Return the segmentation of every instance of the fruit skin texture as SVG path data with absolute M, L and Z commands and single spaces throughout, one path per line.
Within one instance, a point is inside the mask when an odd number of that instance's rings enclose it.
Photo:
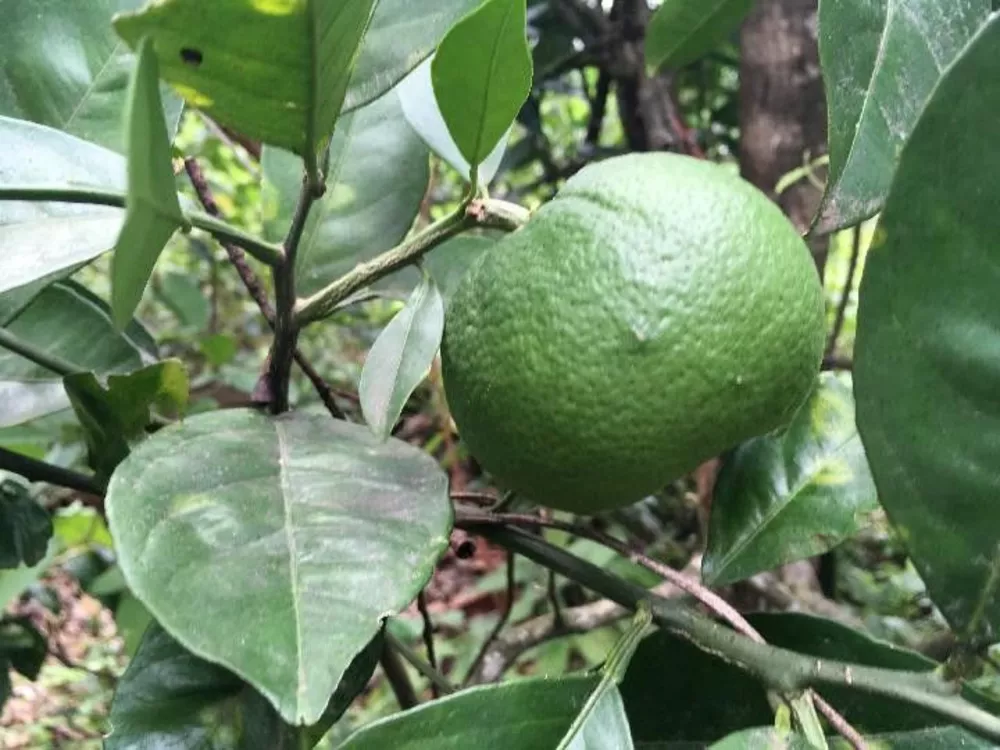
M 754 187 L 717 165 L 680 155 L 657 153 L 614 157 L 581 170 L 521 228 L 484 253 L 457 288 L 447 311 L 442 350 L 442 375 L 449 405 L 460 435 L 479 462 L 504 486 L 543 506 L 590 514 L 635 502 L 742 441 L 784 426 L 807 396 L 819 372 L 825 336 L 824 298 L 820 280 L 806 245 L 779 209 Z

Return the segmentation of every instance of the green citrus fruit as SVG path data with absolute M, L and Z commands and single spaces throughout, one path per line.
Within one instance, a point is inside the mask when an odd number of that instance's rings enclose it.
M 807 247 L 781 211 L 758 190 L 721 166 L 683 156 L 660 153 L 622 156 L 591 165 L 577 174 L 521 228 L 484 253 L 457 287 L 448 308 L 442 349 L 442 374 L 448 402 L 460 434 L 475 457 L 502 485 L 541 505 L 589 514 L 635 502 L 736 444 L 785 425 L 815 383 L 824 347 L 824 302 L 820 281 Z

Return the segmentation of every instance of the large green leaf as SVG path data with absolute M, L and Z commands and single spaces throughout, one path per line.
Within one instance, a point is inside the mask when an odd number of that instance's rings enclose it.
M 662 67 L 682 67 L 704 56 L 736 30 L 743 18 L 753 5 L 753 0 L 665 0 L 651 17 L 647 28 L 645 40 L 645 56 L 647 64 L 654 69 Z
M 139 46 L 137 64 L 129 86 L 127 123 L 128 183 L 125 220 L 115 246 L 111 267 L 111 302 L 114 320 L 119 327 L 125 326 L 131 319 L 141 299 L 157 259 L 174 232 L 186 223 L 178 199 L 172 163 L 172 152 L 161 103 L 157 60 L 150 39 L 144 39 Z
M 992 640 L 1000 622 L 997 588 L 1000 581 L 1000 475 L 1000 419 L 994 394 L 1000 385 L 1000 313 L 996 301 L 1000 215 L 990 197 L 1000 192 L 1000 155 L 989 123 L 1000 106 L 1000 17 L 994 17 L 941 81 L 902 154 L 897 175 L 869 256 L 861 288 L 856 351 L 855 389 L 858 405 L 858 424 L 883 506 L 899 531 L 936 604 L 953 627 Z
M 111 731 L 105 742 L 105 750 L 147 750 L 162 747 L 214 750 L 258 750 L 262 748 L 291 747 L 292 733 L 272 706 L 258 693 L 230 672 L 193 655 L 154 622 L 147 630 L 134 657 L 118 685 L 111 708 Z M 364 687 L 373 672 L 382 644 L 379 636 L 359 656 L 338 688 L 324 715 L 323 727 L 332 724 Z
M 743 444 L 728 457 L 719 475 L 713 495 L 707 550 L 701 569 L 706 582 L 714 586 L 725 585 L 790 562 L 814 556 L 833 548 L 865 526 L 878 508 L 876 492 L 855 422 L 853 395 L 846 377 L 823 373 L 813 392 L 783 434 L 756 438 Z
M 866 737 L 873 750 L 998 750 L 1000 745 L 977 736 L 966 730 L 955 727 L 937 727 L 912 732 L 896 733 Z M 830 742 L 831 750 L 851 750 L 851 745 L 841 738 L 833 738 Z
M 88 205 L 0 201 L 0 292 L 12 290 L 58 272 L 66 272 L 110 249 L 115 243 L 124 215 L 120 209 Z M 48 127 L 0 116 L 0 186 L 31 184 L 54 186 L 87 186 L 118 190 L 125 189 L 125 161 L 120 155 Z
M 373 723 L 354 734 L 337 750 L 465 750 L 469 748 L 515 748 L 519 750 L 552 750 L 557 747 L 600 681 L 598 676 L 575 676 L 561 679 L 525 679 L 503 684 L 472 688 Z
M 858 223 L 878 212 L 887 196 L 900 151 L 940 76 L 990 14 L 990 0 L 823 0 L 820 4 L 820 53 L 828 100 L 830 168 L 827 191 L 817 219 L 816 231 L 828 232 Z
M 478 5 L 483 0 L 379 0 L 360 49 L 343 107 L 344 112 L 366 105 L 393 87 L 411 70 L 430 55 L 445 34 L 458 19 Z
M 53 533 L 53 523 L 50 515 L 30 494 L 27 487 L 19 482 L 7 480 L 0 480 L 0 569 L 13 569 L 22 565 L 31 566 L 37 565 L 46 555 L 49 541 Z
M 398 95 L 391 92 L 369 105 L 342 117 L 338 123 L 331 144 L 327 192 L 311 211 L 299 248 L 297 262 L 299 294 L 305 295 L 316 292 L 358 263 L 391 248 L 404 237 L 415 219 L 429 179 L 428 151 L 402 116 Z M 302 162 L 291 154 L 275 149 L 264 149 L 263 173 L 279 193 L 279 216 L 265 228 L 269 238 L 277 240 L 287 231 L 301 185 Z
M 115 12 L 134 9 L 142 0 L 89 0 L 85 2 L 65 2 L 61 0 L 17 0 L 3 5 L 3 23 L 0 27 L 0 113 L 49 126 L 116 151 L 124 151 L 123 112 L 129 72 L 133 65 L 133 55 L 116 36 L 109 21 Z M 172 134 L 179 120 L 182 100 L 169 94 L 166 100 L 166 116 Z
M 257 0 L 163 0 L 134 13 L 116 16 L 115 29 L 134 49 L 147 34 L 153 38 L 162 76 L 192 105 L 246 135 L 296 152 L 314 167 L 331 134 L 345 96 L 359 44 L 371 18 L 375 0 L 314 0 L 261 2 Z
M 530 92 L 532 81 L 532 60 L 526 37 L 526 0 L 486 0 L 483 4 L 456 24 L 440 44 L 432 64 L 433 89 L 442 115 L 461 154 L 474 170 L 486 159 L 510 127 Z
M 379 335 L 366 358 L 359 383 L 359 397 L 365 420 L 376 436 L 383 440 L 388 438 L 408 399 L 428 373 L 440 346 L 444 323 L 444 303 L 439 290 L 431 277 L 425 274 L 422 282 L 413 293 L 403 309 L 396 315 Z
M 80 285 L 72 282 L 59 282 L 47 288 L 11 319 L 0 322 L 10 333 L 40 349 L 77 365 L 82 370 L 102 374 L 131 372 L 152 359 L 156 347 L 148 332 L 134 322 L 123 334 L 116 330 L 106 305 Z M 67 408 L 70 404 L 59 376 L 11 352 L 0 349 L 0 396 L 7 395 L 11 397 L 0 400 L 0 425 L 9 426 Z
M 291 724 L 315 723 L 352 659 L 378 632 L 384 619 L 408 605 L 426 582 L 448 540 L 452 517 L 446 477 L 429 455 L 396 439 L 381 444 L 362 426 L 332 420 L 324 413 L 296 413 L 273 417 L 243 409 L 202 414 L 163 429 L 135 449 L 112 476 L 106 500 L 109 522 L 123 572 L 133 592 L 176 639 L 196 654 L 227 667 L 258 688 Z

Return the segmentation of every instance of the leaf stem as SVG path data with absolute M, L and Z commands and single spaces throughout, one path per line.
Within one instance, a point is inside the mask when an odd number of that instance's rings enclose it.
M 792 693 L 823 685 L 848 687 L 870 694 L 893 698 L 924 708 L 992 740 L 1000 740 L 1000 719 L 957 696 L 957 687 L 929 673 L 876 668 L 816 658 L 754 641 L 719 624 L 688 606 L 652 595 L 637 585 L 619 578 L 531 534 L 515 529 L 488 524 L 470 525 L 469 529 L 489 540 L 574 580 L 633 611 L 643 599 L 650 601 L 654 622 L 703 650 L 753 675 L 772 688 L 783 693 Z
M 475 198 L 466 202 L 454 212 L 434 223 L 391 249 L 367 262 L 360 264 L 315 294 L 296 303 L 295 316 L 298 325 L 302 326 L 321 319 L 331 314 L 340 302 L 354 293 L 418 259 L 441 243 L 469 229 L 477 227 L 514 231 L 526 222 L 529 214 L 523 207 L 500 200 Z
M 66 203 L 98 205 L 121 208 L 126 207 L 126 197 L 124 193 L 97 188 L 33 185 L 0 185 L 0 202 L 7 201 L 61 202 Z M 183 217 L 191 226 L 204 230 L 220 240 L 231 242 L 241 247 L 258 260 L 270 266 L 280 265 L 284 254 L 280 246 L 267 242 L 256 236 L 205 213 L 194 211 L 186 211 Z
M 7 349 L 23 357 L 53 373 L 63 377 L 79 373 L 83 368 L 54 354 L 49 353 L 22 339 L 4 328 L 0 328 L 0 348 Z
M 446 695 L 455 693 L 456 689 L 444 675 L 434 666 L 421 658 L 416 652 L 386 629 L 385 634 L 386 642 L 415 669 L 428 680 L 436 692 Z
M 419 705 L 419 700 L 404 666 L 400 660 L 398 652 L 393 648 L 391 636 L 386 630 L 386 637 L 380 658 L 380 664 L 392 691 L 401 709 L 406 710 Z
M 100 497 L 104 495 L 106 488 L 96 477 L 89 476 L 72 470 L 46 463 L 0 447 L 0 470 L 8 471 L 18 475 L 32 482 L 42 482 L 91 494 Z

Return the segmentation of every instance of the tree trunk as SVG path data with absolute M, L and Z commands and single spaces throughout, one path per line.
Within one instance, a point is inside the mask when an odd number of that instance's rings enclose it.
M 758 0 L 741 29 L 740 99 L 741 143 L 740 162 L 743 176 L 777 201 L 801 232 L 809 229 L 821 198 L 821 189 L 808 179 L 801 179 L 778 195 L 774 189 L 783 177 L 826 151 L 826 108 L 819 61 L 817 38 L 817 0 Z M 821 239 L 811 242 L 816 265 L 822 274 L 826 258 L 827 242 Z M 824 178 L 825 170 L 817 176 Z

